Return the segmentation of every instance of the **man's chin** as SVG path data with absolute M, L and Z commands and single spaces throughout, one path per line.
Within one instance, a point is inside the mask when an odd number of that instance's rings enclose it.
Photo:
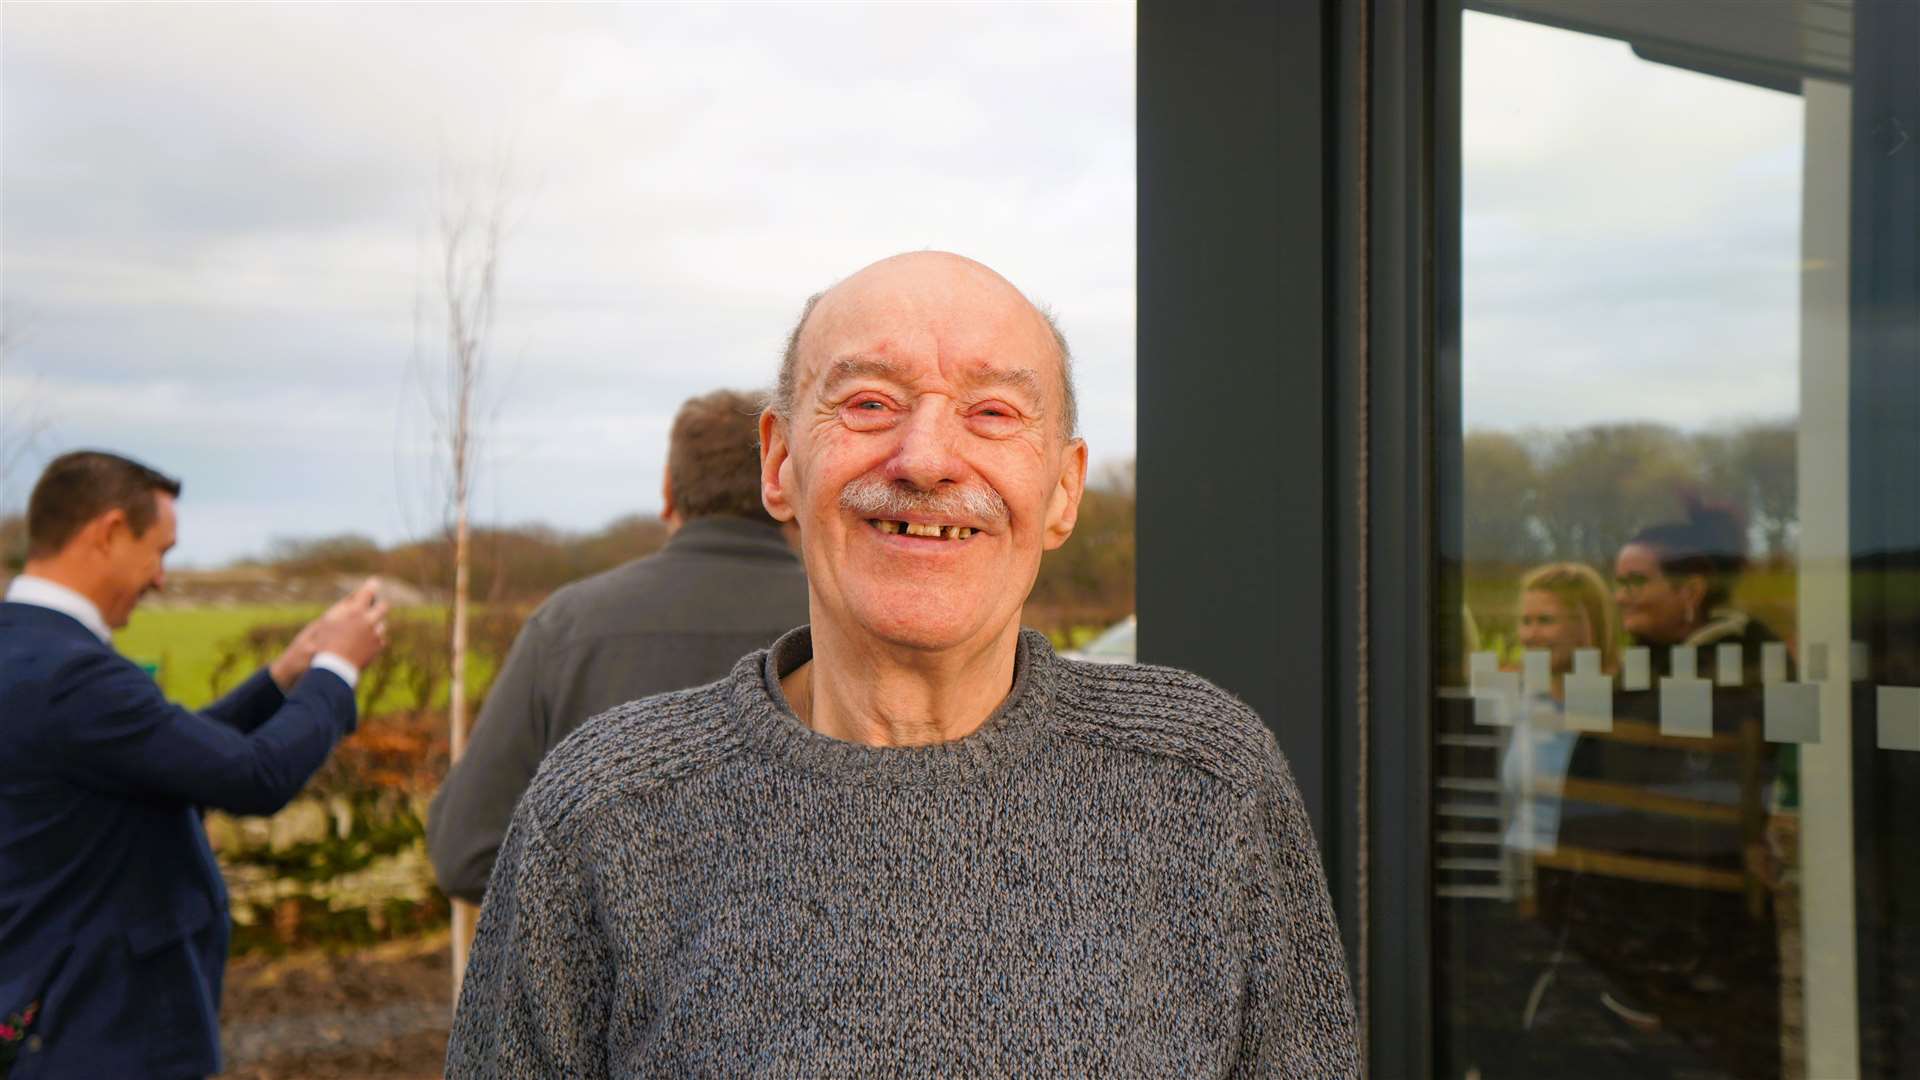
M 961 580 L 944 575 L 929 575 L 918 580 L 874 573 L 845 575 L 838 583 L 839 602 L 815 607 L 816 613 L 832 619 L 852 634 L 886 647 L 929 653 L 978 647 L 980 643 L 1001 638 L 1010 623 L 1017 623 L 1021 608 L 1005 609 L 1001 584 L 973 574 Z
M 129 623 L 132 615 L 140 604 L 145 598 L 145 593 L 122 606 L 110 611 L 103 611 L 103 618 L 110 630 L 117 631 L 124 629 Z
M 931 614 L 884 617 L 862 617 L 858 621 L 860 631 L 879 642 L 891 647 L 929 653 L 936 653 L 961 648 L 978 639 L 984 627 L 981 619 L 956 617 L 957 612 L 944 615 Z

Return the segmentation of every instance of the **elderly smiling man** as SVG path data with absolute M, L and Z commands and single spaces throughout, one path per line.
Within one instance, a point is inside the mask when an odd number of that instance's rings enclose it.
M 450 1076 L 1341 1076 L 1359 1074 L 1344 962 L 1306 814 L 1270 733 L 1247 707 L 1199 678 L 1166 668 L 1086 665 L 1061 659 L 1018 620 L 1043 552 L 1068 540 L 1081 496 L 1088 452 L 1077 437 L 1066 344 L 1044 314 L 991 269 L 954 255 L 916 252 L 871 265 L 808 303 L 787 350 L 774 403 L 761 419 L 763 499 L 776 518 L 798 522 L 810 584 L 811 625 L 742 660 L 721 683 L 626 704 L 592 720 L 550 757 L 517 810 L 489 890 L 448 1054 Z

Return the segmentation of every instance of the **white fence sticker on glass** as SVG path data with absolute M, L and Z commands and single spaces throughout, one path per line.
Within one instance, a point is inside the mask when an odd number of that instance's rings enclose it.
M 1878 746 L 1882 749 L 1913 751 L 1920 752 L 1920 686 L 1877 686 L 1876 700 L 1879 719 Z
M 1799 743 L 1818 743 L 1820 739 L 1820 689 L 1819 684 L 1775 682 L 1764 686 L 1764 738 L 1770 742 Z
M 1529 697 L 1550 695 L 1552 689 L 1551 652 L 1544 649 L 1530 649 L 1523 654 L 1522 673 L 1523 671 L 1522 690 Z
M 1676 646 L 1671 651 L 1672 675 L 1660 679 L 1660 731 L 1670 736 L 1705 738 L 1712 736 L 1712 683 L 1697 677 L 1697 650 L 1689 646 Z
M 1574 677 L 1569 679 L 1564 723 L 1567 730 L 1578 732 L 1610 732 L 1613 727 L 1611 681 L 1602 679 L 1590 680 Z
M 1696 646 L 1674 646 L 1670 652 L 1670 668 L 1669 675 L 1676 680 L 1693 680 L 1697 678 L 1698 668 L 1698 652 Z
M 1813 642 L 1808 644 L 1805 651 L 1804 680 L 1810 682 L 1822 682 L 1834 677 L 1846 681 L 1863 681 L 1869 674 L 1870 653 L 1866 642 L 1855 641 L 1848 644 L 1839 659 L 1844 670 L 1835 671 L 1831 659 L 1833 652 L 1825 642 Z
M 1788 678 L 1788 656 L 1787 647 L 1784 642 L 1768 642 L 1761 645 L 1761 676 L 1763 685 L 1770 685 L 1787 682 Z
M 1825 642 L 1814 642 L 1807 645 L 1804 669 L 1806 682 L 1825 682 L 1829 677 L 1828 648 Z
M 1725 687 L 1735 687 L 1743 684 L 1744 651 L 1740 643 L 1723 643 L 1716 646 L 1715 661 L 1716 666 L 1715 679 L 1717 685 Z
M 1652 688 L 1650 649 L 1644 646 L 1633 646 L 1622 651 L 1622 689 L 1630 691 L 1642 691 Z
M 1519 713 L 1520 689 L 1520 675 L 1516 672 L 1500 671 L 1498 664 L 1498 655 L 1490 650 L 1470 654 L 1470 694 L 1474 703 L 1474 722 L 1484 726 L 1513 726 Z

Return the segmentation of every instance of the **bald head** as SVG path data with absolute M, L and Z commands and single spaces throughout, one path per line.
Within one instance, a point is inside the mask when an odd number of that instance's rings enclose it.
M 1077 431 L 1077 405 L 1068 344 L 1051 313 L 1037 305 L 991 268 L 965 257 L 946 252 L 926 251 L 900 254 L 874 263 L 807 300 L 787 342 L 771 406 L 782 422 L 789 419 L 802 382 L 818 368 L 803 361 L 817 352 L 820 339 L 874 313 L 909 314 L 933 333 L 963 337 L 968 329 L 988 333 L 998 331 L 1029 336 L 1056 359 L 1061 408 L 1060 438 L 1071 438 Z

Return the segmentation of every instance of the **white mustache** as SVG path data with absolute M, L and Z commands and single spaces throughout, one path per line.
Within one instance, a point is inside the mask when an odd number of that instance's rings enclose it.
M 971 487 L 947 488 L 926 491 L 869 474 L 851 481 L 844 487 L 839 501 L 841 508 L 868 518 L 891 518 L 914 514 L 961 523 L 989 526 L 1004 525 L 1009 512 L 1005 501 L 990 489 Z

